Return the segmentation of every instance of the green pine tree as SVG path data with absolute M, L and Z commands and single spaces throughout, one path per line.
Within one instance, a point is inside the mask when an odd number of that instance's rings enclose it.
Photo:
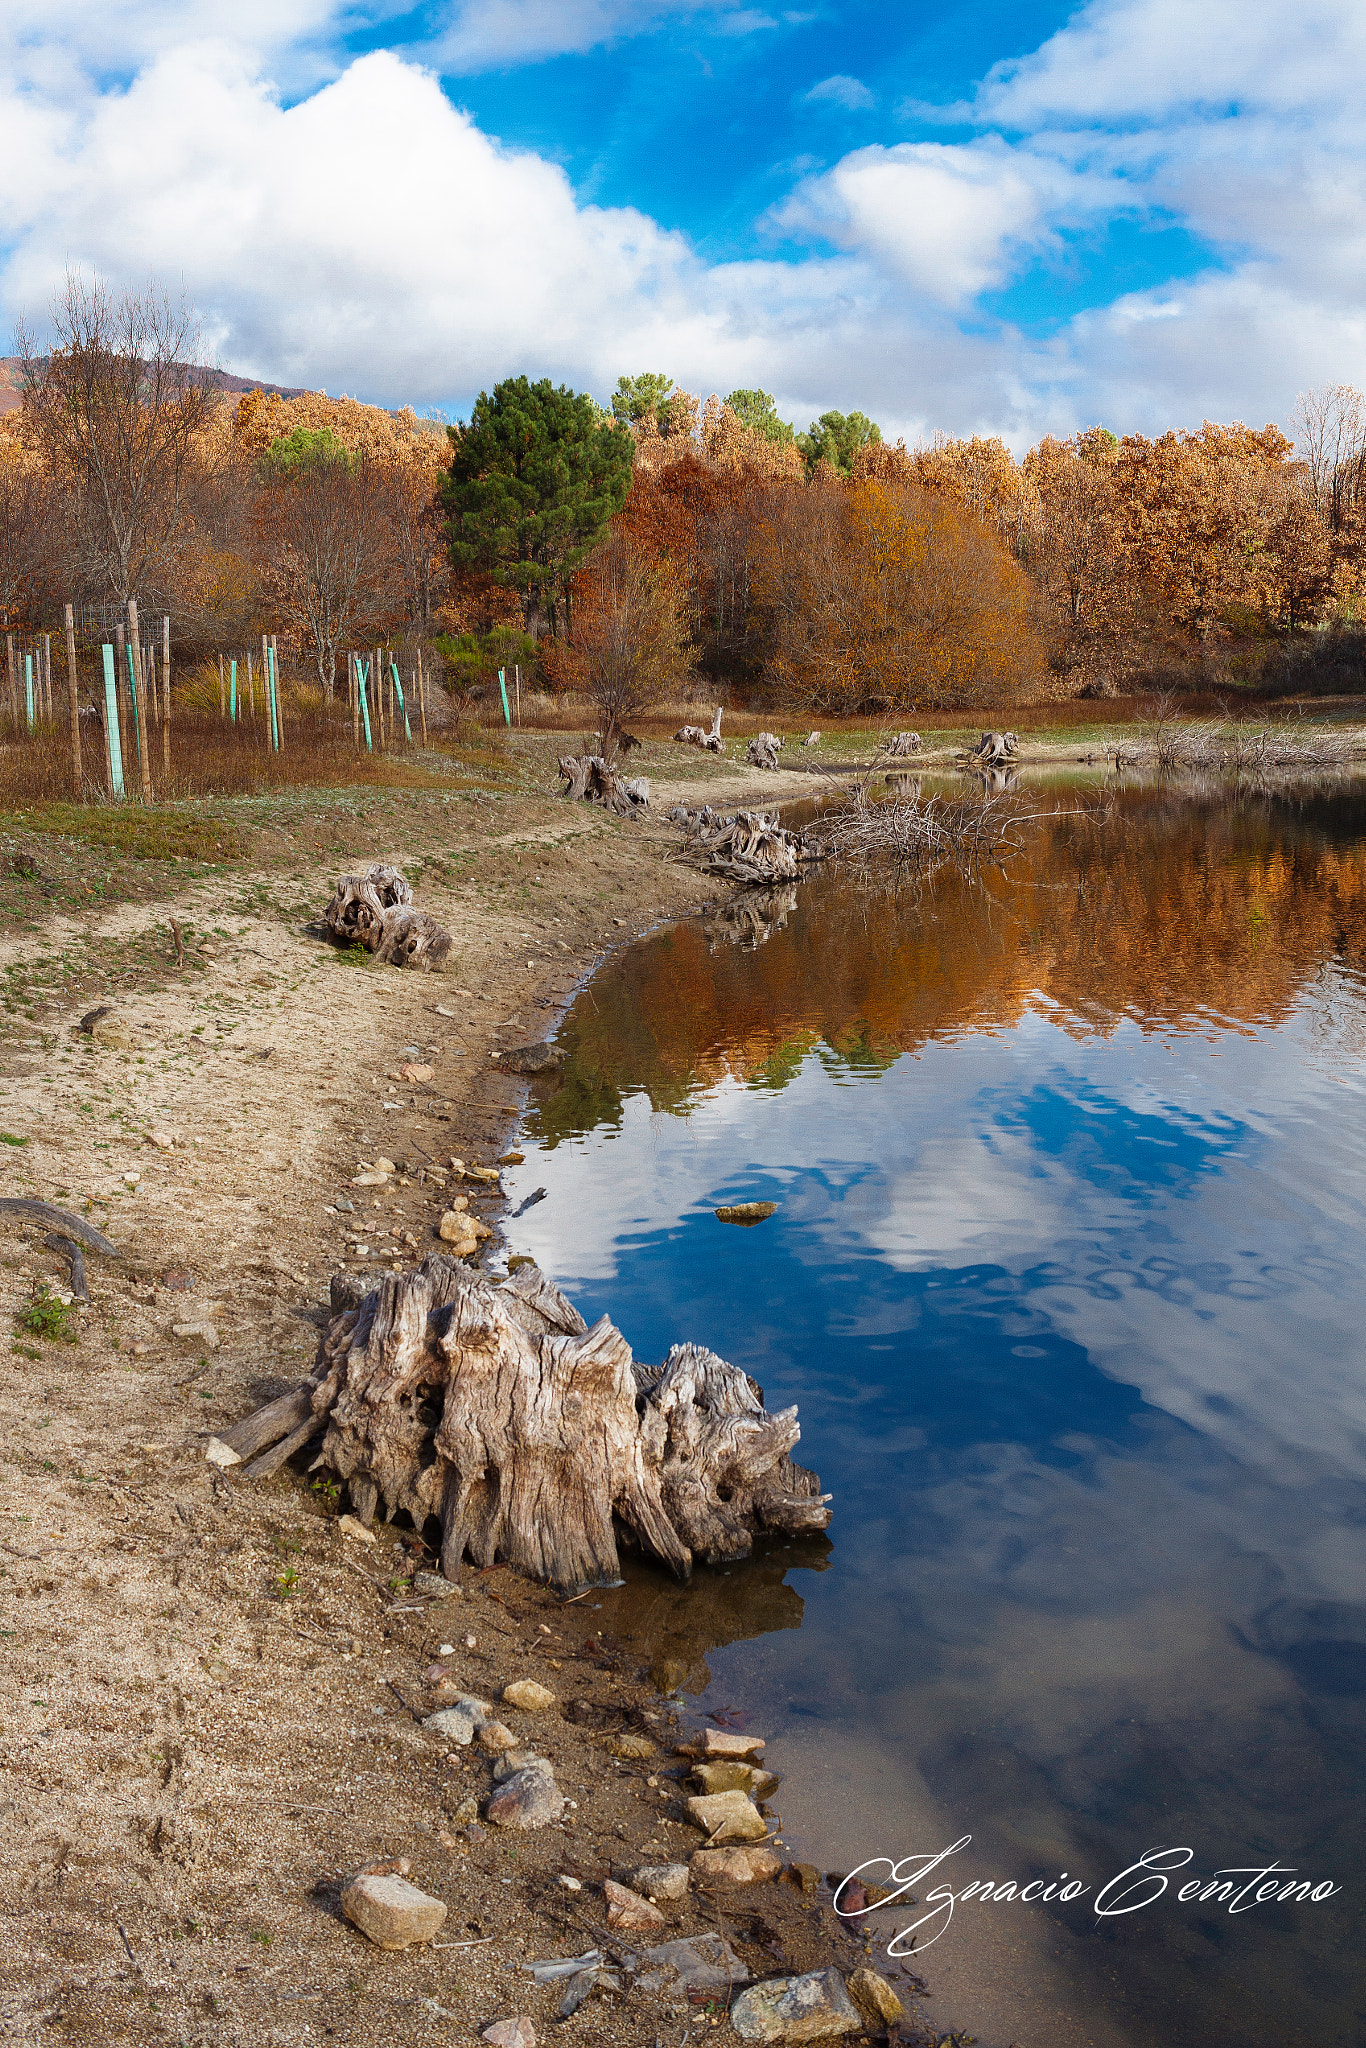
M 761 390 L 741 388 L 731 392 L 723 402 L 737 416 L 745 427 L 772 442 L 782 445 L 791 444 L 795 437 L 794 426 L 779 417 L 773 396 Z
M 543 379 L 533 384 L 525 376 L 500 382 L 491 395 L 482 392 L 469 421 L 448 428 L 453 450 L 452 468 L 440 487 L 450 558 L 455 569 L 485 568 L 497 582 L 520 591 L 527 625 L 541 605 L 553 636 L 561 605 L 568 631 L 568 580 L 602 540 L 629 491 L 634 454 L 633 440 L 588 397 Z
M 836 411 L 827 411 L 804 434 L 797 436 L 797 443 L 806 461 L 809 472 L 824 460 L 846 477 L 850 474 L 854 454 L 862 447 L 881 443 L 881 429 L 858 410 L 846 416 Z

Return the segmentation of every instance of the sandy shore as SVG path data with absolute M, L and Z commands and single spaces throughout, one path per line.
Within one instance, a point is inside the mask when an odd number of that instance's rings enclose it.
M 414 1262 L 431 1250 L 442 1199 L 417 1173 L 444 1160 L 496 1161 L 524 1096 L 489 1054 L 548 1034 L 571 991 L 606 951 L 717 891 L 671 858 L 677 835 L 541 796 L 369 791 L 294 802 L 261 826 L 246 860 L 185 881 L 149 874 L 107 907 L 77 908 L 82 848 L 46 839 L 25 956 L 31 964 L 0 1061 L 0 1193 L 60 1202 L 108 1232 L 122 1259 L 89 1258 L 91 1308 L 72 1317 L 77 1342 L 19 1326 L 38 1286 L 63 1286 L 68 1269 L 34 1228 L 7 1217 L 2 1286 L 14 1336 L 0 1366 L 0 1609 L 5 1675 L 0 1787 L 7 1832 L 0 2039 L 219 2044 L 473 2041 L 490 2021 L 524 2012 L 547 2024 L 555 1994 L 534 1989 L 523 1959 L 584 1952 L 605 1937 L 604 1878 L 696 1849 L 668 1705 L 626 1649 L 600 1637 L 592 1597 L 570 1605 L 504 1571 L 469 1575 L 455 1599 L 415 1609 L 399 1583 L 420 1559 L 388 1529 L 373 1546 L 339 1533 L 336 1500 L 288 1470 L 260 1489 L 216 1476 L 203 1455 L 209 1435 L 296 1381 L 311 1360 L 337 1268 Z M 506 1715 L 552 1762 L 573 1807 L 564 1826 L 512 1837 L 468 1820 L 491 1787 L 490 1762 L 422 1732 L 434 1657 L 463 1689 L 496 1701 L 504 1685 L 530 1676 L 557 1694 L 551 1716 Z M 456 942 L 444 977 L 354 965 L 309 930 L 339 870 L 364 856 L 398 862 Z M 669 1934 L 722 1927 L 754 1976 L 868 1959 L 821 1895 L 772 1884 L 694 1893 L 666 1911 Z M 339 1886 L 366 1863 L 400 1857 L 449 1910 L 440 1946 L 383 1954 L 338 1916 Z M 707 2015 L 667 1989 L 595 1996 L 563 2029 L 579 2040 L 672 2044 Z M 666 801 L 771 801 L 790 778 L 678 777 Z M 78 1020 L 102 1002 L 127 1026 L 127 1049 L 97 1044 Z M 402 1168 L 379 1194 L 351 1186 L 359 1163 L 385 1155 Z M 649 1738 L 658 1754 L 628 1761 L 611 1754 L 623 1731 Z M 434 1072 L 420 1085 L 395 1078 L 414 1058 Z

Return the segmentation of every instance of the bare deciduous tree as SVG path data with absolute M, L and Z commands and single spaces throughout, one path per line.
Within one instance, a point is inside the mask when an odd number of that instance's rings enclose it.
M 124 608 L 130 597 L 161 595 L 172 578 L 193 522 L 192 503 L 208 459 L 205 430 L 220 399 L 213 371 L 197 361 L 201 336 L 194 310 L 184 298 L 176 302 L 154 284 L 136 292 L 114 293 L 102 282 L 70 273 L 51 311 L 52 342 L 46 351 L 23 323 L 17 332 L 23 384 L 23 438 L 68 497 L 73 528 L 88 583 Z
M 278 610 L 311 654 L 326 701 L 333 701 L 340 653 L 369 610 L 388 562 L 387 522 L 366 467 L 340 450 L 317 447 L 275 474 L 264 489 L 258 509 L 258 550 L 264 584 Z

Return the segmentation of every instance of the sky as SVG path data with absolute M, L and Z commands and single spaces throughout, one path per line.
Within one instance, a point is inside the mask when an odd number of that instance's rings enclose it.
M 235 373 L 461 416 L 501 376 L 548 376 L 606 400 L 619 374 L 655 369 L 698 393 L 762 387 L 800 428 L 826 408 L 865 410 L 891 438 L 994 432 L 1016 447 L 1100 422 L 1123 434 L 1198 426 L 1203 418 L 1288 422 L 1301 389 L 1366 378 L 1366 6 L 1346 0 L 1095 0 L 1088 6 L 993 0 L 808 0 L 795 8 L 720 0 L 302 0 L 8 0 L 0 24 L 0 335 L 22 316 L 40 333 L 68 267 L 132 287 L 155 279 L 193 298 L 211 356 Z

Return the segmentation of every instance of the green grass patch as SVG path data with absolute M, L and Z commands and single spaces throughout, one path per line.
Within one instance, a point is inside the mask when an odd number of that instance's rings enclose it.
M 61 1302 L 43 1285 L 17 1319 L 20 1328 L 47 1341 L 63 1341 L 74 1345 L 78 1340 L 78 1320 L 73 1308 Z
M 0 829 L 7 825 L 15 829 L 59 835 L 102 847 L 132 859 L 194 859 L 210 863 L 242 858 L 246 846 L 238 830 L 210 817 L 199 817 L 172 809 L 149 809 L 136 805 L 120 807 L 51 803 L 28 809 L 0 813 Z

